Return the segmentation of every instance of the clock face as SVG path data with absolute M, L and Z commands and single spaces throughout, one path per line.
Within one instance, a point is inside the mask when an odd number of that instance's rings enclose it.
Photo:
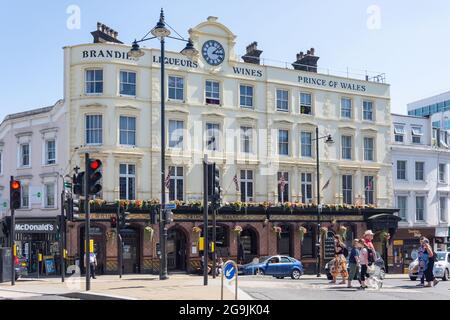
M 203 46 L 202 53 L 204 58 L 208 64 L 215 66 L 219 65 L 224 61 L 225 57 L 225 51 L 222 45 L 218 42 L 213 40 L 208 40 Z

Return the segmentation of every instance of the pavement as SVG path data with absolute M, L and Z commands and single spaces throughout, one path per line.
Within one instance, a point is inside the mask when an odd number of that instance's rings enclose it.
M 169 280 L 159 281 L 158 276 L 148 275 L 127 275 L 120 279 L 116 276 L 99 276 L 91 281 L 91 288 L 90 292 L 85 292 L 85 277 L 66 277 L 66 282 L 62 283 L 60 278 L 20 279 L 13 288 L 10 283 L 0 283 L 0 299 L 15 300 L 134 300 L 181 300 L 208 301 L 221 299 L 221 277 L 214 279 L 210 278 L 208 287 L 203 285 L 203 277 L 187 275 L 170 275 Z M 224 291 L 224 300 L 234 300 L 234 283 L 229 286 L 225 280 Z M 250 296 L 241 290 L 237 290 L 239 300 L 254 300 Z
M 22 279 L 16 282 L 16 286 L 12 287 L 9 283 L 0 284 L 0 299 L 7 300 L 167 300 L 171 301 L 176 300 L 207 301 L 220 300 L 221 294 L 221 278 L 209 279 L 209 285 L 205 287 L 203 283 L 203 276 L 181 275 L 170 275 L 168 280 L 160 281 L 157 276 L 149 275 L 127 275 L 120 279 L 116 276 L 100 276 L 91 281 L 91 291 L 85 292 L 85 278 L 75 277 L 67 277 L 65 284 L 58 278 Z M 239 277 L 239 285 L 238 296 L 239 300 L 432 300 L 450 300 L 450 282 L 440 282 L 435 288 L 417 288 L 418 282 L 410 281 L 407 275 L 387 275 L 380 290 L 372 289 L 361 291 L 356 288 L 349 289 L 344 285 L 331 285 L 325 276 L 318 278 L 314 276 L 303 276 L 300 280 L 284 279 L 278 279 L 268 276 L 245 276 Z M 234 300 L 234 283 L 228 286 L 225 280 L 224 295 L 224 300 Z M 356 280 L 353 285 L 358 286 Z

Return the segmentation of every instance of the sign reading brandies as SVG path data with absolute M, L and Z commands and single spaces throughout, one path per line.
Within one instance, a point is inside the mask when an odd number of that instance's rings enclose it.
M 41 233 L 52 234 L 57 232 L 57 229 L 55 224 L 51 222 L 17 222 L 15 226 L 15 231 L 18 233 L 26 233 L 30 234 L 37 233 Z

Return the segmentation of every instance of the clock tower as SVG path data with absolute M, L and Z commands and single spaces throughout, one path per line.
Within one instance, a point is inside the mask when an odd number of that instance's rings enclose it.
M 236 36 L 225 26 L 217 21 L 218 17 L 208 17 L 207 21 L 204 22 L 189 30 L 190 37 L 197 45 L 201 52 L 201 58 L 198 62 L 205 68 L 209 68 L 213 70 L 221 69 L 225 64 L 231 61 L 239 61 L 239 57 L 236 56 L 234 50 Z

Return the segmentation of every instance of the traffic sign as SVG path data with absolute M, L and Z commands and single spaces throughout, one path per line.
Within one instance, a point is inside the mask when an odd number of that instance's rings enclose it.
M 166 204 L 165 207 L 166 210 L 176 210 L 177 206 L 176 204 Z
M 231 281 L 235 276 L 236 274 L 236 269 L 234 265 L 235 264 L 227 264 L 224 269 L 224 274 L 226 278 L 226 279 Z

